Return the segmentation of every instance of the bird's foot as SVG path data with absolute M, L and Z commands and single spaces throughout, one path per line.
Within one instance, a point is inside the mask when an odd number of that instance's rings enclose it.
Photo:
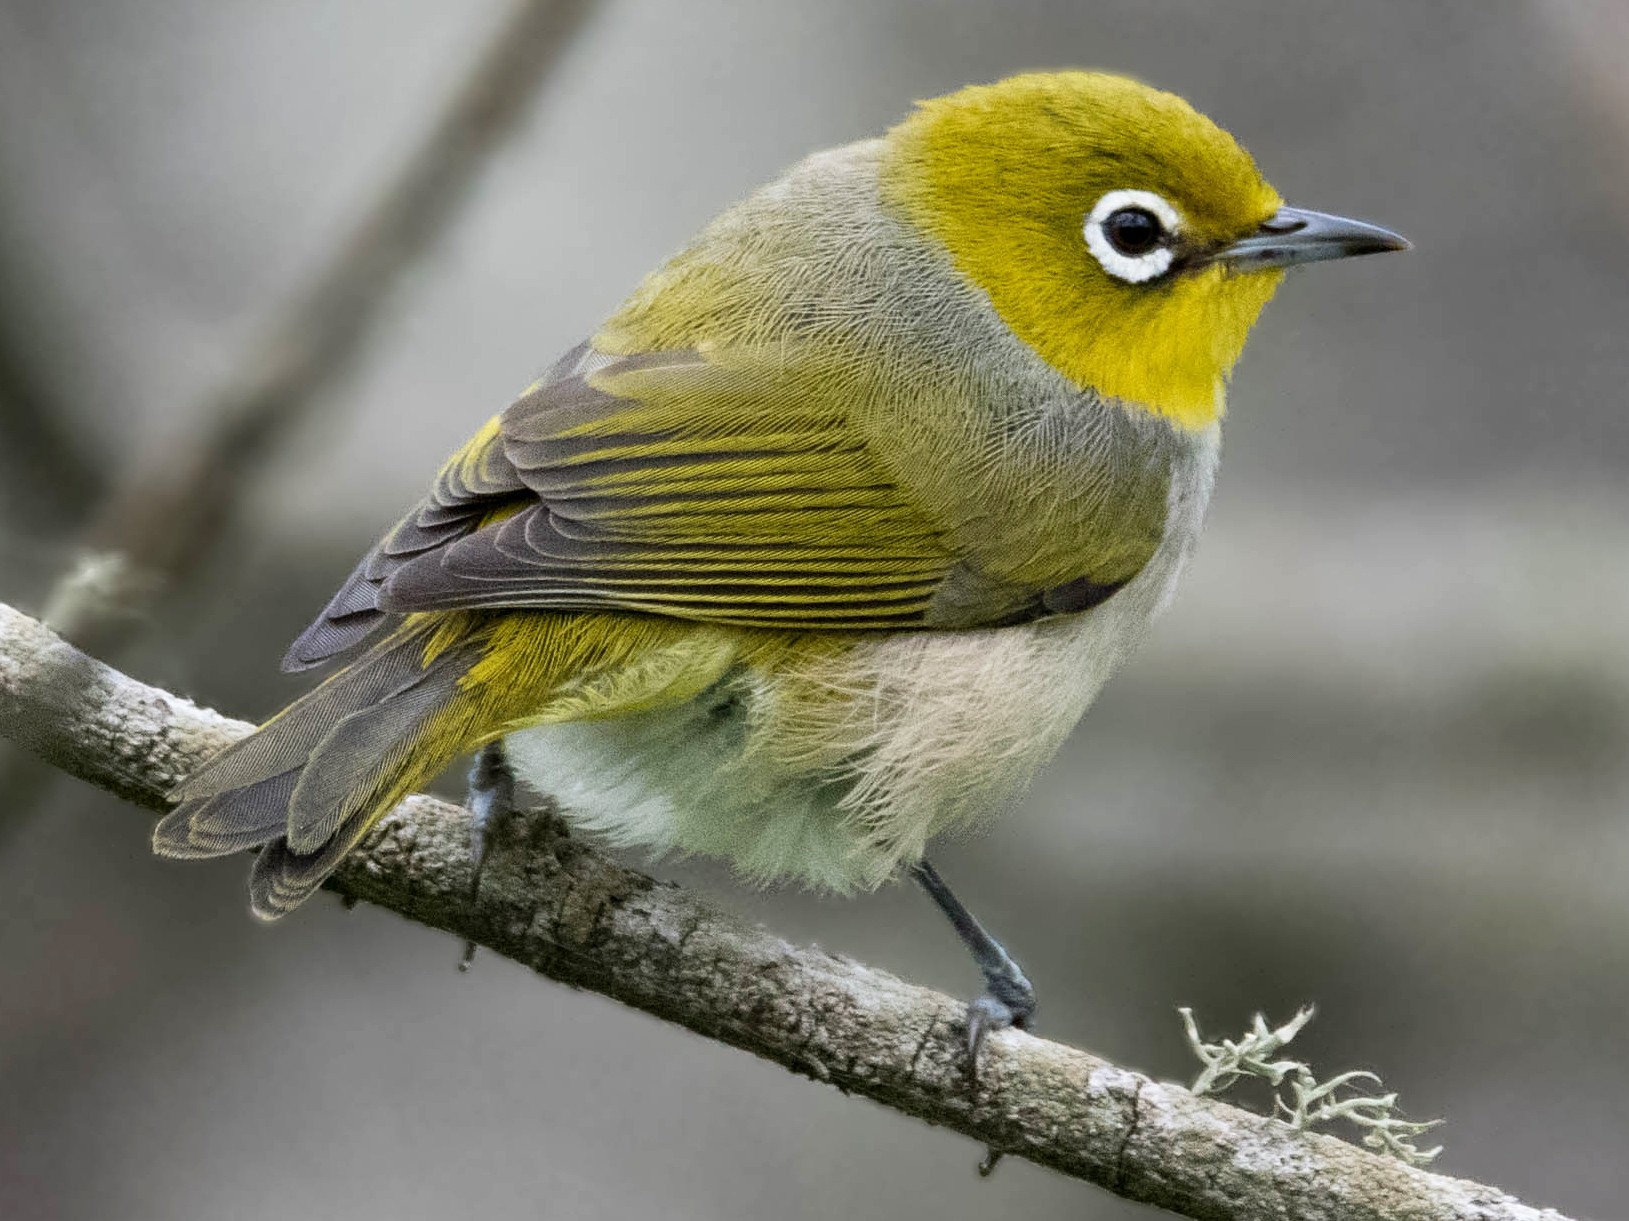
M 500 740 L 486 744 L 476 754 L 469 773 L 466 803 L 472 814 L 469 829 L 470 854 L 473 863 L 470 892 L 472 901 L 478 897 L 482 878 L 492 844 L 507 821 L 518 813 L 515 801 L 515 778 L 509 766 Z M 469 971 L 476 949 L 475 942 L 466 940 L 459 966 L 461 972 Z
M 1033 987 L 1016 963 L 1002 950 L 999 963 L 994 970 L 982 963 L 987 991 L 969 1004 L 966 1019 L 969 1073 L 976 1087 L 978 1081 L 979 1057 L 984 1040 L 990 1033 L 1008 1028 L 1029 1030 L 1038 1004 Z M 987 1146 L 985 1156 L 976 1169 L 981 1178 L 990 1176 L 1003 1158 L 1003 1152 Z
M 1038 1004 L 1033 987 L 1016 963 L 1002 951 L 1000 961 L 992 967 L 981 963 L 987 990 L 968 1005 L 966 1022 L 970 1070 L 976 1077 L 979 1055 L 986 1037 L 992 1032 L 1008 1028 L 1029 1029 Z

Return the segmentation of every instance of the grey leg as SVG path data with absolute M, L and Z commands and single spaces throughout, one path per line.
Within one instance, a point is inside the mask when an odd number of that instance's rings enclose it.
M 1028 1028 L 1037 1006 L 1034 990 L 1024 973 L 999 942 L 993 938 L 948 887 L 925 858 L 911 867 L 912 875 L 944 913 L 971 954 L 985 979 L 986 991 L 969 1004 L 966 1021 L 970 1071 L 976 1082 L 979 1051 L 988 1032 L 1009 1027 Z M 992 1147 L 977 1168 L 981 1177 L 990 1176 L 1004 1155 Z
M 470 851 L 473 863 L 471 898 L 478 894 L 492 839 L 501 830 L 503 822 L 515 813 L 515 778 L 507 762 L 501 739 L 485 744 L 476 754 L 469 773 L 466 803 L 473 815 L 470 824 Z M 459 967 L 461 971 L 468 971 L 476 949 L 475 943 L 466 941 Z
M 968 1050 L 975 1069 L 982 1042 L 989 1032 L 1010 1026 L 1027 1027 L 1037 1007 L 1034 989 L 1018 965 L 999 942 L 992 937 L 947 886 L 930 863 L 924 859 L 911 867 L 912 874 L 949 920 L 960 938 L 970 951 L 985 981 L 986 992 L 969 1004 L 967 1019 Z

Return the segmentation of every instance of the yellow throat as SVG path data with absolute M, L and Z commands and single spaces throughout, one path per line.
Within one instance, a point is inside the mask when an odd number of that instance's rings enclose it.
M 1178 97 L 1125 78 L 1096 72 L 1025 74 L 925 102 L 889 134 L 883 177 L 884 199 L 941 244 L 958 271 L 985 293 L 1011 330 L 1071 382 L 1160 414 L 1185 429 L 1206 429 L 1224 414 L 1226 381 L 1255 320 L 1282 280 L 1281 270 L 1241 271 L 1210 263 L 1135 284 L 1108 273 L 1082 236 L 1095 204 L 1113 192 L 1151 193 L 1169 204 L 1180 224 L 1177 259 L 1219 248 L 1252 233 L 1284 203 L 1233 138 Z

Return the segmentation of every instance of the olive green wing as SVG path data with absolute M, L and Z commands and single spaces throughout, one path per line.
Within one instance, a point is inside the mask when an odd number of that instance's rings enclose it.
M 430 495 L 373 549 L 285 659 L 285 668 L 305 668 L 359 643 L 390 615 L 423 611 L 508 607 L 572 611 L 635 611 L 735 625 L 839 629 L 899 628 L 925 624 L 935 593 L 958 560 L 942 535 L 877 463 L 851 422 L 837 382 L 783 364 L 727 363 L 689 351 L 607 359 L 584 346 L 479 433 L 443 468 Z

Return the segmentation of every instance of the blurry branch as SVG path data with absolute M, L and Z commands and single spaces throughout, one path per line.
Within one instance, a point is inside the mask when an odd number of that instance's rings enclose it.
M 137 470 L 109 497 L 89 529 L 83 546 L 88 558 L 51 597 L 52 620 L 66 636 L 101 653 L 115 650 L 131 633 L 146 605 L 201 564 L 222 535 L 255 468 L 359 351 L 391 290 L 442 231 L 479 170 L 520 116 L 590 8 L 591 0 L 514 0 L 511 11 L 416 149 L 330 263 L 281 313 L 235 373 L 196 414 L 187 448 L 167 452 L 150 468 Z
M 21 350 L 21 337 L 11 333 L 11 328 L 0 322 L 0 453 L 4 459 L 0 506 L 12 520 L 41 531 L 60 530 L 76 521 L 85 506 L 105 487 L 105 473 L 95 460 L 90 447 L 74 436 L 68 422 L 71 417 L 39 377 Z
M 591 990 L 830 1084 L 1136 1200 L 1206 1221 L 1290 1217 L 1319 1221 L 1566 1221 L 1479 1184 L 1439 1176 L 1134 1073 L 1076 1049 L 1011 1030 L 990 1037 L 976 1085 L 966 1071 L 961 1002 L 819 950 L 796 947 L 679 889 L 624 868 L 567 833 L 553 815 L 538 816 L 528 849 L 500 851 L 471 897 L 465 810 L 430 798 L 413 796 L 387 817 L 330 881 L 330 888 L 486 946 L 553 979 Z M 154 811 L 166 808 L 165 793 L 199 763 L 251 728 L 119 673 L 66 644 L 42 624 L 0 603 L 0 733 L 82 779 Z
M 1602 139 L 1589 163 L 1608 180 L 1606 185 L 1617 193 L 1621 216 L 1629 217 L 1629 75 L 1624 72 L 1623 51 L 1629 44 L 1629 8 L 1619 0 L 1541 0 L 1529 9 L 1559 50 L 1570 71 L 1566 74 L 1582 108 L 1593 121 Z

